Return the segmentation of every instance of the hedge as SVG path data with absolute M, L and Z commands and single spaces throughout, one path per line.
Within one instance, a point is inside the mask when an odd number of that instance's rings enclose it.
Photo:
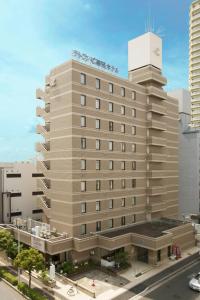
M 27 296 L 32 300 L 48 300 L 48 298 L 40 293 L 41 292 L 32 289 L 28 287 L 29 286 L 25 283 L 22 282 L 17 285 L 17 286 L 20 291 L 26 296 Z
M 6 280 L 13 285 L 16 286 L 18 282 L 17 276 L 14 275 L 2 268 L 1 270 L 0 268 L 0 277 L 4 278 Z

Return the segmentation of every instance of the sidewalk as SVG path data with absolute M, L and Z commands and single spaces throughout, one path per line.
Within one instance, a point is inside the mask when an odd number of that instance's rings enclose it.
M 199 252 L 199 247 L 195 247 L 182 253 L 182 258 L 176 261 L 167 260 L 160 266 L 147 268 L 141 271 L 142 275 L 138 277 L 134 277 L 136 273 L 135 273 L 133 269 L 133 274 L 131 274 L 132 279 L 130 283 L 116 290 L 112 289 L 107 290 L 103 293 L 96 297 L 97 300 L 111 300 L 129 290 L 142 282 L 163 271 L 169 267 L 174 266 L 179 262 L 190 256 L 195 253 Z M 32 286 L 37 288 L 42 289 L 49 295 L 49 299 L 64 300 L 68 300 L 72 299 L 77 300 L 88 300 L 95 299 L 78 290 L 76 295 L 68 295 L 67 292 L 70 289 L 71 285 L 64 283 L 61 278 L 56 278 L 56 287 L 54 288 L 47 287 L 44 289 L 45 286 L 37 279 L 33 275 L 32 282 Z M 23 272 L 23 273 L 20 277 L 27 282 L 28 278 L 27 274 Z M 3 262 L 0 260 L 0 265 L 9 265 Z M 127 272 L 131 273 L 131 269 Z M 91 287 L 92 290 L 96 288 Z M 123 276 L 123 274 L 120 275 Z
M 191 249 L 189 249 L 187 250 L 182 253 L 182 257 L 178 260 L 174 261 L 167 260 L 160 266 L 154 267 L 148 270 L 140 276 L 139 277 L 135 277 L 132 281 L 125 286 L 121 288 L 120 287 L 117 291 L 111 289 L 107 291 L 96 297 L 96 299 L 101 300 L 111 300 L 121 295 L 137 285 L 148 279 L 157 274 L 158 274 L 163 271 L 169 267 L 176 265 L 179 261 L 180 262 L 186 258 L 200 251 L 199 247 L 195 247 Z
M 46 286 L 36 278 L 36 273 L 35 275 L 33 271 L 32 276 L 32 287 L 34 287 L 42 290 L 46 293 L 49 298 L 49 299 L 64 300 L 68 300 L 72 299 L 77 300 L 88 300 L 95 299 L 88 296 L 82 292 L 77 289 L 76 288 L 77 294 L 75 295 L 71 295 L 73 296 L 68 295 L 67 293 L 71 286 L 71 285 L 64 283 L 59 279 L 60 280 L 56 280 L 56 286 L 55 288 L 51 288 Z M 24 271 L 20 276 L 21 281 L 28 283 L 28 273 L 27 275 Z M 12 265 L 9 264 L 7 260 L 7 262 L 1 258 L 0 259 L 0 265 L 3 266 L 7 266 L 12 268 Z

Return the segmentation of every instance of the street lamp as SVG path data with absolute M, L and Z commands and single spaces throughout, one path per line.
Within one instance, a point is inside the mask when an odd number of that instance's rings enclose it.
M 20 236 L 19 223 L 19 219 L 18 217 L 16 221 L 17 233 L 17 238 L 18 242 L 17 246 L 19 247 L 17 247 L 18 251 L 18 255 L 20 252 Z M 18 266 L 18 285 L 20 282 L 20 269 Z

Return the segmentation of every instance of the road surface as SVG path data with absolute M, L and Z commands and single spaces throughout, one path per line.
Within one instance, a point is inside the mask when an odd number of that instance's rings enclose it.
M 0 281 L 0 299 L 3 300 L 25 300 L 25 298 L 23 297 L 17 292 L 1 280 Z

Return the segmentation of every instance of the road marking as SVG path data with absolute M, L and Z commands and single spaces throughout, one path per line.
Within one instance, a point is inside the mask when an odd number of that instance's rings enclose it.
M 191 264 L 191 262 L 185 265 L 177 270 L 176 270 L 172 273 L 167 275 L 155 283 L 148 287 L 143 290 L 143 291 L 129 299 L 130 300 L 139 300 L 143 298 L 145 296 L 153 291 L 158 288 L 165 283 L 176 277 L 177 275 L 181 274 L 187 270 L 193 267 L 199 263 L 199 258 L 196 258 Z

